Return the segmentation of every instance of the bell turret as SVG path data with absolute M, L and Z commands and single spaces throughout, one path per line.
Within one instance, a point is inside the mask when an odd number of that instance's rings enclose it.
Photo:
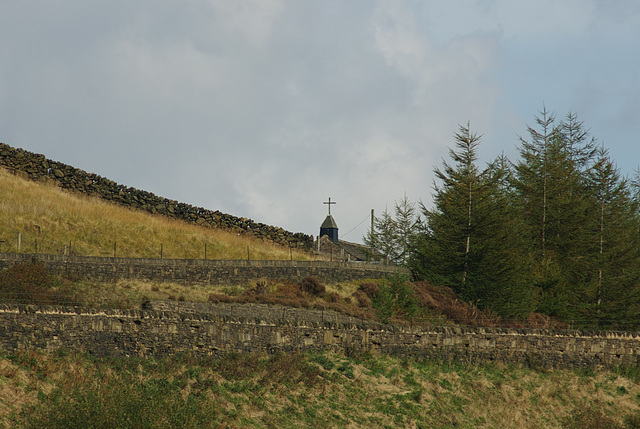
M 331 198 L 329 198 L 328 202 L 324 202 L 323 204 L 327 204 L 329 209 L 328 215 L 325 219 L 320 228 L 320 232 L 319 237 L 321 237 L 325 235 L 329 237 L 333 242 L 338 243 L 338 228 L 337 224 L 332 216 L 330 211 L 331 205 L 336 203 L 331 201 Z

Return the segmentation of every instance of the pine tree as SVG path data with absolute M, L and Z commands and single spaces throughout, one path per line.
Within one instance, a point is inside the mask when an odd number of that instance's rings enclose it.
M 590 280 L 587 298 L 590 305 L 584 308 L 590 312 L 584 315 L 586 320 L 596 319 L 600 326 L 622 328 L 637 327 L 640 322 L 639 310 L 640 306 L 640 271 L 637 266 L 640 259 L 640 235 L 637 228 L 638 222 L 638 204 L 633 198 L 631 185 L 628 180 L 622 178 L 610 158 L 607 150 L 602 146 L 596 150 L 596 161 L 589 171 L 588 177 L 589 193 L 593 200 L 591 216 L 596 221 L 592 222 L 591 239 L 591 255 L 588 255 Z
M 533 274 L 536 286 L 541 290 L 542 298 L 539 310 L 545 313 L 571 319 L 578 317 L 583 294 L 581 284 L 584 274 L 581 261 L 588 245 L 587 232 L 589 219 L 587 213 L 589 202 L 586 197 L 584 170 L 593 161 L 593 141 L 575 115 L 569 114 L 566 121 L 559 124 L 555 124 L 555 116 L 544 109 L 536 119 L 538 129 L 528 128 L 530 141 L 521 138 L 520 154 L 521 159 L 515 166 L 514 184 L 522 211 L 521 216 L 524 221 L 524 229 L 530 243 L 529 251 L 533 262 Z
M 418 227 L 416 222 L 418 222 L 415 204 L 410 201 L 405 193 L 404 197 L 395 203 L 395 218 L 394 220 L 396 228 L 396 242 L 398 262 L 405 266 L 410 256 L 412 243 Z
M 416 241 L 416 247 L 409 264 L 418 276 L 425 278 L 436 284 L 450 286 L 466 300 L 508 316 L 522 316 L 531 310 L 524 297 L 527 293 L 527 288 L 521 287 L 513 259 L 510 244 L 514 242 L 510 236 L 513 231 L 504 209 L 508 203 L 501 195 L 501 184 L 506 185 L 505 177 L 508 173 L 505 163 L 493 163 L 484 171 L 479 170 L 476 163 L 480 137 L 470 131 L 468 124 L 455 135 L 455 149 L 451 149 L 449 153 L 453 163 L 444 162 L 442 169 L 436 168 L 435 173 L 440 183 L 434 184 L 434 208 L 421 207 L 425 220 L 425 228 Z M 516 302 L 525 304 L 509 307 L 506 302 Z
M 399 261 L 398 236 L 398 226 L 393 218 L 385 207 L 381 217 L 374 217 L 374 231 L 369 230 L 367 235 L 363 239 L 364 243 L 376 252 L 384 257 L 387 263 L 391 262 L 395 263 Z
M 380 255 L 383 255 L 387 262 L 398 264 L 405 265 L 409 257 L 412 247 L 413 238 L 419 227 L 419 221 L 414 203 L 409 200 L 405 194 L 403 198 L 395 202 L 393 218 L 386 207 L 380 218 L 375 216 L 373 224 L 373 230 L 368 231 L 363 238 L 364 243 Z
M 450 149 L 449 154 L 454 163 L 453 166 L 443 161 L 443 169 L 435 168 L 434 173 L 441 184 L 434 183 L 434 210 L 428 210 L 423 205 L 423 213 L 426 219 L 427 231 L 421 241 L 417 267 L 431 281 L 452 287 L 458 293 L 468 295 L 467 285 L 471 247 L 471 234 L 474 204 L 482 187 L 481 176 L 475 164 L 480 137 L 471 133 L 469 127 L 461 127 L 455 138 L 456 150 Z

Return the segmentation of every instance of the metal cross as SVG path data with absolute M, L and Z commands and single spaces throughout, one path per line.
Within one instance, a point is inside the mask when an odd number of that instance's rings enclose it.
M 328 211 L 330 216 L 331 212 L 330 209 L 332 204 L 336 204 L 336 202 L 332 202 L 330 197 L 329 196 L 328 202 L 323 202 L 323 204 L 328 204 L 328 208 L 329 209 Z

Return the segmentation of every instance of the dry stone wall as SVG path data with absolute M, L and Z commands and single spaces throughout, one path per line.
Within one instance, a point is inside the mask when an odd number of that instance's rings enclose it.
M 410 327 L 378 324 L 366 321 L 336 319 L 329 311 L 304 317 L 304 311 L 290 317 L 282 306 L 249 305 L 233 308 L 235 315 L 229 315 L 229 308 L 218 312 L 212 307 L 205 313 L 150 310 L 101 310 L 71 307 L 0 305 L 0 348 L 8 353 L 26 347 L 46 351 L 65 350 L 84 351 L 97 356 L 169 356 L 185 352 L 215 356 L 233 352 L 281 352 L 325 350 L 347 353 L 366 352 L 423 359 L 452 360 L 470 364 L 503 362 L 550 368 L 571 367 L 632 367 L 637 365 L 640 351 L 640 338 L 637 333 L 449 327 Z
M 0 270 L 18 262 L 37 260 L 43 263 L 46 268 L 57 274 L 73 278 L 91 279 L 109 282 L 124 279 L 139 279 L 160 282 L 172 282 L 190 285 L 245 285 L 258 280 L 276 279 L 298 281 L 309 276 L 317 277 L 320 282 L 327 284 L 333 284 L 343 281 L 384 278 L 396 274 L 411 275 L 405 268 L 379 264 L 319 261 L 251 260 L 152 259 L 32 254 L 0 253 Z
M 152 193 L 125 186 L 108 179 L 59 162 L 49 160 L 45 156 L 0 143 L 0 166 L 14 173 L 20 173 L 34 181 L 51 180 L 61 188 L 94 196 L 128 207 L 166 216 L 209 227 L 226 229 L 241 232 L 255 237 L 291 247 L 309 249 L 313 248 L 313 239 L 311 235 L 290 232 L 278 227 L 268 225 L 244 218 L 209 210 L 157 196 Z

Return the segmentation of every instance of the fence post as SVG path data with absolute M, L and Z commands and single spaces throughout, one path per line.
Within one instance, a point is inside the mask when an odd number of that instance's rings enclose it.
M 19 230 L 18 234 L 17 245 L 18 252 L 20 252 L 21 248 L 21 233 Z

